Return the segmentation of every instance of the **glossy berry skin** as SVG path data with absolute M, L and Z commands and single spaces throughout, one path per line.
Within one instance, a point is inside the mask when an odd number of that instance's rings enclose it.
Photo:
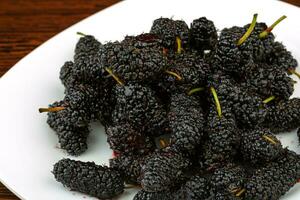
M 184 183 L 178 191 L 174 192 L 173 197 L 174 195 L 174 199 L 178 200 L 183 199 L 195 200 L 202 199 L 207 199 L 210 195 L 210 186 L 209 182 L 210 182 L 208 178 L 202 177 L 198 175 L 194 175 L 196 176 L 192 176 L 186 183 Z
M 179 75 L 181 79 L 180 80 L 176 77 L 167 73 L 164 74 L 162 80 L 158 84 L 165 90 L 169 93 L 179 92 L 184 93 L 188 93 L 192 89 L 206 86 L 207 77 L 210 73 L 210 67 L 202 58 L 200 54 L 196 51 L 188 51 L 180 54 L 174 55 L 174 59 L 170 60 L 169 67 L 166 69 Z
M 167 190 L 175 184 L 178 180 L 185 169 L 190 165 L 190 161 L 179 153 L 176 152 L 169 148 L 161 149 L 160 152 L 152 154 L 145 162 L 142 168 L 141 181 L 142 188 L 146 191 L 151 192 L 157 192 Z
M 117 125 L 122 121 L 126 121 L 130 123 L 135 129 L 146 132 L 146 134 L 151 135 L 160 134 L 166 122 L 166 112 L 163 107 L 159 100 L 156 96 L 154 91 L 149 87 L 135 83 L 133 84 L 129 84 L 125 86 L 115 86 L 114 92 L 116 100 L 116 104 L 115 109 L 112 114 L 112 119 L 113 123 Z
M 274 42 L 273 46 L 272 44 L 272 49 L 270 53 L 267 58 L 267 60 L 266 62 L 272 66 L 278 66 L 278 69 L 282 70 L 286 72 L 290 69 L 294 70 L 298 65 L 298 64 L 297 60 L 293 57 L 292 53 L 286 49 L 286 48 L 282 43 L 278 42 Z
M 210 50 L 214 49 L 217 42 L 217 38 L 218 38 L 216 29 L 213 22 L 205 17 L 201 17 L 201 18 L 196 19 L 191 23 L 190 34 L 190 42 L 192 47 L 198 50 Z
M 91 35 L 85 35 L 87 36 L 80 37 L 80 38 L 75 47 L 75 55 L 74 59 L 76 62 L 76 57 L 80 55 L 81 54 L 86 54 L 95 55 L 98 50 L 102 44 L 93 36 Z
M 210 179 L 210 183 L 213 191 L 216 193 L 221 191 L 225 191 L 229 192 L 233 190 L 238 188 L 242 188 L 245 181 L 246 175 L 246 173 L 244 169 L 240 166 L 238 166 L 234 164 L 228 164 L 227 166 L 217 169 L 212 175 Z
M 109 168 L 104 166 L 99 166 L 92 162 L 84 162 L 67 159 L 62 159 L 54 165 L 53 172 L 54 176 L 56 180 L 72 190 L 84 193 L 101 199 L 105 199 L 112 198 L 122 193 L 124 189 L 123 181 L 118 171 Z
M 233 73 L 239 76 L 243 76 L 246 72 L 250 70 L 254 67 L 253 56 L 253 48 L 250 42 L 246 40 L 246 41 L 239 46 L 237 44 L 238 40 L 242 37 L 246 30 L 245 28 L 235 26 L 230 28 L 226 28 L 222 30 L 218 41 L 216 49 L 215 58 L 216 66 L 218 67 L 223 71 L 227 73 Z
M 62 106 L 66 108 L 60 111 L 52 112 L 48 112 L 48 116 L 47 121 L 48 125 L 55 131 L 58 137 L 58 140 L 61 148 L 67 151 L 71 155 L 79 155 L 87 150 L 87 137 L 89 133 L 88 120 L 82 117 L 81 113 L 76 110 L 72 109 L 62 101 L 56 102 L 49 106 L 52 107 Z
M 60 74 L 59 77 L 62 83 L 65 87 L 65 88 L 69 88 L 70 87 L 74 84 L 77 84 L 76 81 L 73 76 L 73 70 L 72 72 L 74 65 L 75 64 L 71 61 L 66 61 L 68 62 L 65 62 L 63 66 L 62 66 L 60 70 Z
M 109 142 L 110 147 L 114 152 L 119 153 L 134 154 L 138 152 L 143 154 L 153 150 L 154 148 L 154 144 L 151 138 L 147 137 L 141 132 L 135 129 L 128 123 L 121 123 L 121 124 L 114 126 L 109 126 L 106 128 L 107 140 L 108 144 Z
M 271 199 L 277 200 L 296 184 L 299 177 L 300 167 L 299 156 L 293 152 L 287 150 L 279 159 L 268 164 L 261 168 L 257 169 L 254 173 L 251 178 L 250 177 L 244 187 L 246 188 L 245 196 L 245 200 L 262 199 Z
M 300 99 L 298 98 L 293 98 L 286 101 L 281 101 L 274 105 L 269 106 L 266 117 L 264 122 L 264 126 L 269 128 L 275 133 L 283 132 L 285 131 L 289 131 L 298 128 L 300 124 L 300 115 L 299 111 L 300 103 Z
M 246 130 L 242 131 L 242 135 L 241 139 L 240 150 L 241 155 L 244 160 L 253 164 L 259 164 L 267 163 L 277 158 L 283 150 L 281 143 L 276 137 L 270 130 L 261 128 L 258 128 L 254 130 Z
M 195 97 L 186 95 L 187 94 L 178 93 L 180 94 L 175 94 L 171 96 L 170 110 L 168 114 L 169 123 L 172 134 L 171 135 L 171 147 L 175 148 L 182 152 L 193 153 L 195 149 L 201 142 L 202 138 L 204 134 L 204 116 L 203 111 L 198 101 Z
M 208 115 L 207 124 L 208 143 L 210 143 L 213 152 L 223 155 L 224 157 L 229 156 L 234 156 L 239 145 L 240 140 L 240 136 L 239 129 L 237 128 L 235 119 L 234 115 L 231 110 L 224 105 L 223 104 L 222 111 L 222 116 L 220 117 L 216 111 L 216 110 L 214 106 L 211 107 Z
M 167 48 L 172 49 L 176 49 L 177 44 L 176 43 L 176 37 L 179 37 L 182 43 L 182 47 L 187 46 L 189 39 L 189 29 L 187 25 L 184 21 L 179 20 L 175 20 L 167 18 L 159 18 L 155 20 L 154 20 L 153 24 L 151 28 L 150 33 L 155 34 L 161 38 L 163 45 Z
M 258 93 L 261 98 L 265 99 L 271 96 L 275 96 L 277 98 L 283 99 L 287 100 L 293 94 L 294 90 L 294 84 L 292 79 L 287 75 L 286 71 L 284 71 L 274 64 L 270 65 L 263 63 L 259 63 L 261 64 L 257 64 L 257 68 L 247 74 L 245 82 L 243 83 L 243 87 L 249 91 L 253 93 Z
M 141 178 L 141 172 L 142 166 L 143 166 L 150 155 L 144 154 L 140 154 L 136 153 L 131 155 L 123 154 L 117 155 L 116 157 L 109 160 L 109 165 L 110 167 L 119 171 L 124 179 L 126 183 L 133 184 L 140 184 Z
M 147 192 L 143 190 L 141 190 L 134 196 L 133 200 L 170 200 L 174 199 L 172 197 L 172 193 L 170 191 L 154 192 Z

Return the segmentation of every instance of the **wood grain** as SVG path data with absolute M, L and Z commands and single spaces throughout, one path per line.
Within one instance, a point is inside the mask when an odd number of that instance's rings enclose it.
M 77 22 L 95 13 L 120 1 L 121 0 L 62 0 L 45 0 L 41 1 L 37 0 L 0 0 L 0 77 L 10 68 L 23 57 L 51 37 Z M 14 195 L 0 183 L 0 200 L 14 200 L 19 199 Z
M 45 0 L 41 1 L 35 0 L 1 0 L 0 3 L 0 77 L 19 60 L 49 38 L 73 24 L 88 16 L 109 6 L 119 1 L 120 0 L 66 0 L 62 1 L 58 0 Z
M 45 41 L 59 32 L 90 15 L 107 7 L 119 2 L 119 0 L 63 0 L 45 0 L 41 1 L 37 0 L 0 0 L 0 77 L 19 60 Z M 15 200 L 19 198 L 14 195 L 0 183 L 0 200 Z M 285 1 L 295 5 L 300 6 L 300 0 L 285 0 Z

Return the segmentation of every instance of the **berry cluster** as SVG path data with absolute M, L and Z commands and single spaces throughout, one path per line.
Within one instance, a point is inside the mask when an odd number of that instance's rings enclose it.
M 171 200 L 232 199 L 242 200 L 269 199 L 276 200 L 286 193 L 300 178 L 300 156 L 282 146 L 275 134 L 300 127 L 300 98 L 292 98 L 294 82 L 290 75 L 296 73 L 297 62 L 283 44 L 277 41 L 271 31 L 286 16 L 282 17 L 269 27 L 264 23 L 256 23 L 257 15 L 255 14 L 251 23 L 241 27 L 235 26 L 222 29 L 218 35 L 213 22 L 204 17 L 194 20 L 189 27 L 184 21 L 164 18 L 155 19 L 150 31 L 136 36 L 126 36 L 124 40 L 101 44 L 92 36 L 82 34 L 76 46 L 74 60 L 66 62 L 61 68 L 60 79 L 65 88 L 65 97 L 46 108 L 40 108 L 40 112 L 48 112 L 47 124 L 56 132 L 61 149 L 74 156 L 84 153 L 88 147 L 87 142 L 90 122 L 99 121 L 104 125 L 108 143 L 115 156 L 109 160 L 109 167 L 97 165 L 91 162 L 85 162 L 63 159 L 54 165 L 53 174 L 58 181 L 72 190 L 82 192 L 101 199 L 111 199 L 123 192 L 127 183 L 143 188 L 135 195 L 134 200 Z

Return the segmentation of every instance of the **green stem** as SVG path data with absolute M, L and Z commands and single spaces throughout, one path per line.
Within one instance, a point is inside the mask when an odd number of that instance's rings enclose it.
M 275 99 L 275 96 L 271 96 L 266 99 L 262 101 L 264 102 L 262 103 L 266 104 Z
M 276 25 L 277 25 L 283 20 L 288 17 L 284 15 L 282 16 L 278 19 L 270 26 L 265 30 L 259 34 L 259 38 L 263 38 L 267 36 L 273 29 Z
M 216 91 L 213 87 L 210 87 L 210 89 L 212 93 L 215 103 L 217 110 L 218 116 L 221 117 L 222 113 L 221 105 L 220 104 Z
M 197 87 L 199 88 L 194 88 L 189 91 L 188 94 L 189 96 L 193 94 L 194 93 L 202 91 L 206 88 L 203 87 Z
M 246 41 L 246 40 L 250 35 L 254 29 L 254 28 L 256 24 L 258 14 L 254 14 L 253 17 L 251 24 L 245 34 L 238 40 L 237 45 L 239 46 Z
M 168 75 L 169 74 L 173 76 L 177 78 L 176 79 L 180 81 L 181 79 L 182 81 L 182 77 L 178 74 L 172 71 L 167 70 L 165 71 Z
M 125 84 L 118 78 L 120 77 L 118 77 L 113 73 L 111 69 L 107 68 L 104 69 L 116 80 L 116 81 L 119 85 L 123 86 Z
M 176 37 L 177 49 L 177 53 L 180 54 L 182 50 L 182 43 L 180 38 L 178 37 Z
M 76 34 L 81 36 L 85 36 L 87 35 L 81 32 L 77 32 Z

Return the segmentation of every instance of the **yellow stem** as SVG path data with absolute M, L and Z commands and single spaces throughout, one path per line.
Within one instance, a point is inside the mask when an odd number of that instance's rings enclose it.
M 235 188 L 229 191 L 232 193 L 236 193 L 240 191 L 242 189 L 238 188 Z
M 177 49 L 177 53 L 180 54 L 182 50 L 182 43 L 180 38 L 178 37 L 176 37 Z
M 258 14 L 254 14 L 253 17 L 251 24 L 245 34 L 238 40 L 237 45 L 239 46 L 246 41 L 246 40 L 250 35 L 254 29 L 254 27 L 255 27 Z
M 202 91 L 206 88 L 203 87 L 197 87 L 199 88 L 194 88 L 189 91 L 188 94 L 189 96 L 193 94 L 194 93 Z
M 55 112 L 60 111 L 65 109 L 65 107 L 59 106 L 60 107 L 55 107 L 43 108 L 39 108 L 39 112 L 41 113 L 46 112 Z
M 221 117 L 222 113 L 221 106 L 217 95 L 216 90 L 212 87 L 210 87 L 210 89 L 214 98 L 215 103 L 217 111 L 219 117 Z
M 295 75 L 300 79 L 300 72 L 299 74 L 296 70 L 292 69 L 288 69 L 289 72 Z
M 262 103 L 266 104 L 275 99 L 275 96 L 271 96 L 266 99 L 262 101 L 264 102 Z
M 167 146 L 166 142 L 162 139 L 159 140 L 159 141 L 161 148 L 165 148 Z
M 277 144 L 277 142 L 276 142 L 270 137 L 266 135 L 261 136 L 267 141 L 273 144 Z
M 246 192 L 246 189 L 241 189 L 236 195 L 236 197 L 240 197 L 242 194 Z
M 180 81 L 181 79 L 182 81 L 182 77 L 176 73 L 168 70 L 164 71 L 168 74 L 169 74 L 176 77 L 176 79 Z
M 276 25 L 277 25 L 283 20 L 288 17 L 284 15 L 282 16 L 278 19 L 270 26 L 265 30 L 259 34 L 259 38 L 263 38 L 267 36 L 273 29 Z
M 116 80 L 116 81 L 119 85 L 123 86 L 125 84 L 118 78 L 120 77 L 118 77 L 114 74 L 113 73 L 111 69 L 107 68 L 104 69 Z

